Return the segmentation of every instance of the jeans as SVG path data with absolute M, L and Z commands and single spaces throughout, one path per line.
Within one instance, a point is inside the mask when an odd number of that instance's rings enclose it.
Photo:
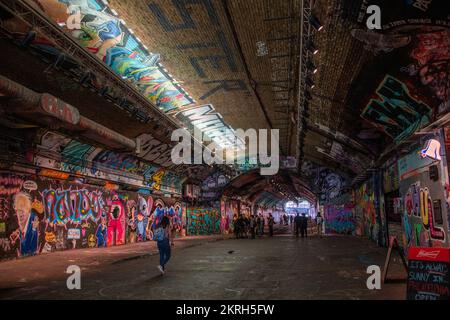
M 158 241 L 157 244 L 160 255 L 160 264 L 163 268 L 163 270 L 165 265 L 166 265 L 170 258 L 171 254 L 171 249 L 169 239 L 165 239 L 162 241 Z

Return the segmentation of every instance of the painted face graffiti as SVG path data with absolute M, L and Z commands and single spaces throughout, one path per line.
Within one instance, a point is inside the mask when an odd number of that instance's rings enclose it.
M 15 243 L 18 239 L 20 243 L 19 256 L 32 255 L 36 254 L 38 250 L 39 224 L 39 219 L 35 212 L 32 209 L 31 197 L 27 193 L 19 192 L 14 197 L 14 208 L 16 215 L 19 229 L 10 236 L 12 243 Z
M 31 208 L 32 204 L 31 199 L 29 195 L 23 192 L 18 192 L 14 197 L 14 208 L 17 218 L 19 226 L 19 229 L 23 232 L 27 227 L 31 213 Z

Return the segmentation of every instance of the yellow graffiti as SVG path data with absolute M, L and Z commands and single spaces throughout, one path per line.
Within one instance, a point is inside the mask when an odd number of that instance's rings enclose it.
M 152 176 L 153 184 L 153 189 L 158 190 L 162 189 L 161 188 L 161 184 L 163 177 L 165 173 L 165 170 L 159 170 Z
M 91 233 L 88 237 L 88 246 L 91 248 L 95 247 L 97 242 L 96 239 L 96 237 L 92 234 Z
M 429 210 L 431 202 L 431 201 L 428 188 L 425 188 L 420 190 L 420 205 L 422 221 L 425 228 L 429 229 Z
M 33 209 L 40 215 L 42 215 L 44 212 L 44 207 L 42 202 L 36 199 L 35 199 L 32 204 L 32 209 Z
M 56 241 L 56 237 L 55 233 L 51 232 L 45 232 L 45 241 L 49 243 L 55 243 Z

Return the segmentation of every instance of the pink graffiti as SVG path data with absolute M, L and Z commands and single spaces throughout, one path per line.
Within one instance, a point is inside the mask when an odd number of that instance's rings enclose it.
M 117 245 L 121 245 L 125 244 L 125 232 L 126 216 L 124 203 L 116 196 L 114 196 L 112 202 L 108 203 L 110 206 L 109 215 L 109 219 L 107 231 L 108 236 L 107 241 L 107 245 L 110 246 Z
M 0 196 L 6 196 L 15 194 L 21 191 L 21 188 L 24 181 L 20 178 L 7 175 L 0 175 Z
M 9 216 L 10 205 L 8 197 L 0 197 L 0 220 L 7 220 Z

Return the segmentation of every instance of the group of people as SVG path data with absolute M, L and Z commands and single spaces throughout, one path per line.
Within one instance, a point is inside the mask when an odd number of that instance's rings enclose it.
M 298 238 L 299 236 L 299 231 L 302 238 L 307 237 L 308 235 L 308 218 L 304 212 L 301 216 L 298 212 L 293 220 L 294 224 L 293 224 L 296 237 Z M 323 224 L 323 219 L 320 213 L 321 212 L 319 212 L 316 217 L 315 222 L 316 220 L 317 232 L 320 237 L 322 236 Z
M 233 219 L 234 232 L 236 239 L 248 238 L 255 239 L 256 236 L 261 237 L 265 234 L 266 218 L 261 214 L 256 215 L 252 215 L 248 216 L 242 215 L 235 215 Z M 274 218 L 270 212 L 267 218 L 267 225 L 269 229 L 269 236 L 273 236 L 273 227 L 275 223 Z

